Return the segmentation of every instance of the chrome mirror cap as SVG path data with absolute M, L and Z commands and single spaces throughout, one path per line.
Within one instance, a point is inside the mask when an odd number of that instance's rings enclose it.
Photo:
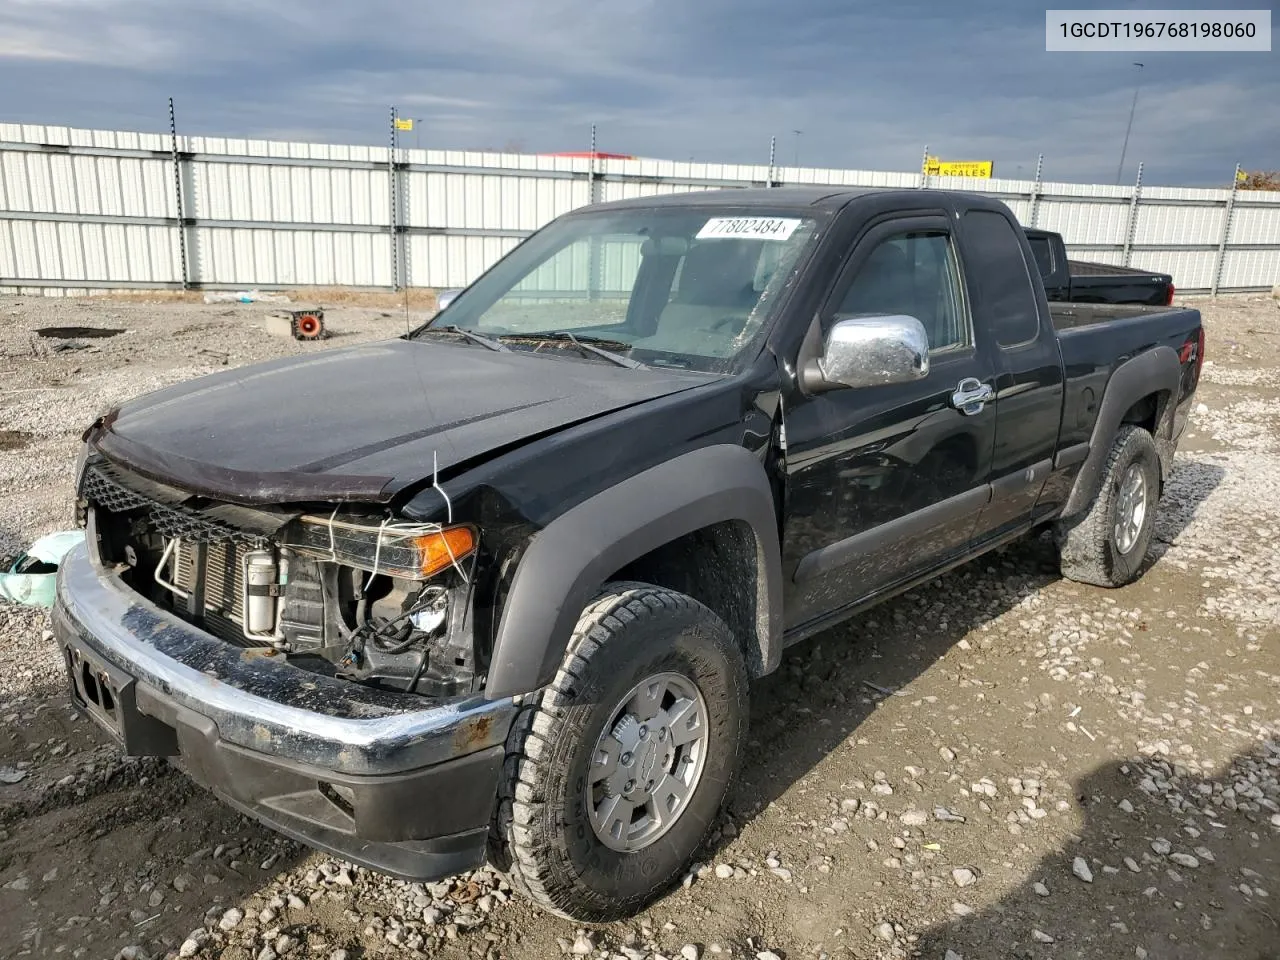
M 927 335 L 921 322 L 913 317 L 902 315 L 838 318 L 828 333 L 822 357 L 817 362 L 818 371 L 827 387 L 864 387 L 909 382 L 924 378 L 929 372 L 929 348 Z
M 437 294 L 437 309 L 440 311 L 444 310 L 456 297 L 462 290 L 458 288 L 440 290 Z

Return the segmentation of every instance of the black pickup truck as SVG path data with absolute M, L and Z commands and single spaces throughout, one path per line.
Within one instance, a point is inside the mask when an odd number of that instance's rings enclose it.
M 507 255 L 427 324 L 400 338 L 218 373 L 122 404 L 90 425 L 77 475 L 78 511 L 89 535 L 61 566 L 54 620 L 75 702 L 134 754 L 171 757 L 231 805 L 321 849 L 405 878 L 438 878 L 492 860 L 534 901 L 564 915 L 596 922 L 636 912 L 682 876 L 714 820 L 744 751 L 750 680 L 775 670 L 784 648 L 1017 536 L 1053 524 L 1065 577 L 1114 588 L 1137 578 L 1204 358 L 1198 311 L 1048 305 L 1024 232 L 999 201 L 950 192 L 795 189 L 688 194 L 589 207 L 558 218 Z
M 1111 264 L 1068 259 L 1063 238 L 1058 232 L 1026 227 L 1026 233 L 1049 301 L 1068 301 L 1078 303 L 1135 304 L 1172 306 L 1176 286 L 1171 275 Z

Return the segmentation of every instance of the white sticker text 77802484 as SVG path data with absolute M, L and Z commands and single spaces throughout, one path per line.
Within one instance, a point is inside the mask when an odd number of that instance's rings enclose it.
M 801 222 L 798 218 L 756 217 L 719 217 L 709 219 L 696 234 L 696 239 L 722 238 L 727 239 L 752 239 L 782 241 L 788 240 Z

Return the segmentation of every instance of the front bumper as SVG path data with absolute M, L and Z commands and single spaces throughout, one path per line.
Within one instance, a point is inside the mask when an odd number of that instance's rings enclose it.
M 367 866 L 410 879 L 435 879 L 477 866 L 482 861 L 503 758 L 503 744 L 517 708 L 511 699 L 488 701 L 481 698 L 432 705 L 419 696 L 377 690 L 301 670 L 279 657 L 233 647 L 150 603 L 93 561 L 83 545 L 67 555 L 60 568 L 53 618 L 54 633 L 66 659 L 74 702 L 123 744 L 129 755 L 178 757 L 186 772 L 232 805 L 285 834 Z

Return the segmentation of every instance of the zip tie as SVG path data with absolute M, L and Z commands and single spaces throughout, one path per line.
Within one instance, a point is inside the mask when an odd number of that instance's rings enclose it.
M 418 523 L 402 521 L 394 521 L 388 516 L 379 525 L 372 573 L 361 592 L 367 594 L 369 582 L 378 574 L 380 567 L 380 554 L 383 537 L 397 540 L 442 534 L 444 528 L 439 523 Z M 469 579 L 446 537 L 444 544 L 449 556 L 451 565 L 464 583 L 470 583 Z
M 329 545 L 330 553 L 329 562 L 337 563 L 338 559 L 336 553 L 336 543 L 333 525 L 338 511 L 341 505 L 340 501 L 335 507 L 328 520 L 327 527 L 329 538 Z
M 447 523 L 452 523 L 452 509 L 451 502 L 447 494 L 439 484 L 438 479 L 438 458 L 437 451 L 433 448 L 433 486 L 440 494 L 445 501 L 447 514 L 446 515 Z
M 383 535 L 388 523 L 390 522 L 390 517 L 386 517 L 379 526 L 378 533 L 375 544 L 375 554 L 373 568 L 368 578 L 361 593 L 367 596 L 369 586 L 377 575 L 380 562 L 380 554 Z
M 459 562 L 454 554 L 447 538 L 442 538 L 446 549 L 449 554 L 451 564 L 464 584 L 469 583 L 469 581 L 462 569 Z
M 373 568 L 361 591 L 367 597 L 369 586 L 379 572 L 382 541 L 386 535 L 396 539 L 414 538 L 443 533 L 443 526 L 438 523 L 418 523 L 403 521 L 394 521 L 388 516 L 378 525 Z M 446 507 L 446 523 L 452 523 L 452 504 L 448 495 L 438 482 L 438 453 L 433 450 L 433 469 L 432 486 L 444 499 Z M 337 513 L 341 506 L 340 502 L 330 515 L 326 523 L 329 539 L 329 562 L 339 562 L 336 552 L 336 539 L 334 528 Z M 470 582 L 466 574 L 446 537 L 444 543 L 451 565 L 464 584 Z

